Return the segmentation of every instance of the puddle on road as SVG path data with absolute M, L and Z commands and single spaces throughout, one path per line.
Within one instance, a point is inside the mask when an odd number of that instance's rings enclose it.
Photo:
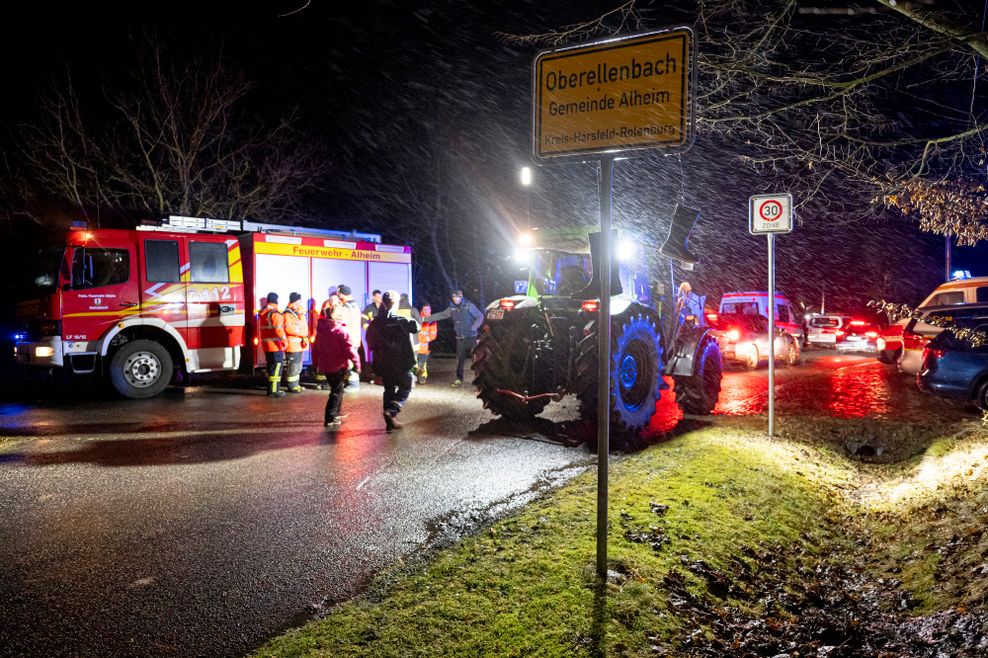
M 824 356 L 816 359 L 812 363 L 794 368 L 779 367 L 776 371 L 776 411 L 780 416 L 799 417 L 826 417 L 838 419 L 866 419 L 912 423 L 929 423 L 932 419 L 951 420 L 967 420 L 974 417 L 963 403 L 954 403 L 922 393 L 916 387 L 914 378 L 904 375 L 874 360 L 845 356 Z M 765 415 L 768 406 L 767 375 L 764 368 L 756 372 L 729 371 L 724 374 L 719 400 L 713 412 L 715 416 L 741 417 Z M 672 394 L 664 394 L 658 405 L 648 432 L 660 435 L 672 433 L 684 417 Z

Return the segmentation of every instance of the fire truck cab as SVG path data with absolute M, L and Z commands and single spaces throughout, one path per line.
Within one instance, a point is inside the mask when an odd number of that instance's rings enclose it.
M 40 254 L 35 282 L 36 299 L 18 303 L 17 315 L 25 325 L 27 338 L 15 346 L 17 360 L 24 365 L 66 369 L 76 374 L 106 375 L 119 393 L 129 398 L 149 398 L 163 391 L 177 371 L 193 373 L 252 369 L 264 360 L 256 344 L 257 329 L 256 316 L 268 292 L 278 292 L 285 304 L 291 291 L 301 292 L 311 313 L 340 282 L 349 284 L 357 300 L 367 297 L 371 286 L 396 288 L 411 295 L 411 247 L 381 244 L 377 235 L 197 218 L 170 217 L 159 225 L 125 229 L 71 230 L 65 243 Z

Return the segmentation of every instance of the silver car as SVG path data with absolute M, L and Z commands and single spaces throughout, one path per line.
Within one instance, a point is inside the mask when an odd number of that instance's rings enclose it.
M 767 361 L 769 351 L 768 320 L 762 316 L 739 314 L 721 314 L 717 315 L 716 320 L 709 316 L 713 333 L 717 337 L 724 365 L 732 362 L 740 364 L 750 370 L 756 369 L 762 363 Z M 801 364 L 801 353 L 798 339 L 778 328 L 774 347 L 776 360 L 791 366 Z
M 922 319 L 910 319 L 903 330 L 902 343 L 902 352 L 897 361 L 897 367 L 900 372 L 914 376 L 922 370 L 923 350 L 929 342 L 944 330 L 940 327 L 930 324 Z M 922 308 L 924 319 L 933 314 L 951 324 L 955 318 L 971 317 L 984 312 L 988 309 L 988 304 L 966 304 L 960 305 L 954 304 L 947 306 L 934 306 Z

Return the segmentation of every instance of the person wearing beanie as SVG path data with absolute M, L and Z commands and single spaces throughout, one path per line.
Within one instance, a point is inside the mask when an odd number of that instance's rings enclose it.
M 344 326 L 350 337 L 352 343 L 357 350 L 358 354 L 362 354 L 362 348 L 361 311 L 353 298 L 351 288 L 345 284 L 340 284 L 337 288 L 337 305 L 341 310 L 340 321 Z M 348 387 L 359 387 L 359 369 L 351 372 L 348 378 Z
M 287 345 L 287 335 L 285 331 L 285 322 L 283 314 L 278 309 L 278 295 L 272 292 L 267 294 L 266 299 L 267 304 L 258 315 L 259 337 L 266 360 L 268 389 L 266 394 L 270 397 L 282 397 L 286 394 L 279 389 L 285 357 L 285 349 Z
M 349 333 L 339 321 L 341 310 L 339 306 L 331 306 L 324 309 L 317 323 L 315 338 L 319 348 L 315 355 L 315 364 L 317 369 L 323 376 L 329 390 L 329 394 L 324 413 L 324 427 L 329 431 L 339 431 L 344 414 L 340 413 L 345 385 L 351 362 L 359 374 L 360 368 L 359 357 L 349 338 Z
M 464 371 L 467 358 L 472 358 L 472 354 L 477 342 L 478 332 L 484 320 L 484 315 L 480 309 L 464 298 L 462 290 L 454 290 L 451 295 L 451 301 L 448 308 L 432 315 L 430 321 L 452 320 L 456 337 L 456 355 L 457 359 L 456 378 L 450 386 L 457 388 L 461 386 L 465 375 Z
M 402 317 L 393 312 L 400 295 L 395 291 L 387 291 L 383 294 L 380 311 L 370 324 L 366 334 L 367 345 L 372 351 L 374 355 L 371 365 L 374 371 L 380 378 L 384 387 L 383 404 L 383 416 L 387 431 L 392 431 L 403 427 L 396 418 L 409 396 L 413 382 L 411 370 L 416 364 L 416 357 L 409 337 L 418 333 L 419 327 L 416 321 Z
M 304 390 L 300 384 L 300 375 L 304 359 L 304 355 L 308 345 L 308 328 L 305 318 L 305 312 L 302 306 L 302 295 L 296 291 L 289 294 L 289 303 L 284 312 L 284 321 L 287 343 L 285 354 L 286 366 L 286 389 L 292 393 L 300 393 Z

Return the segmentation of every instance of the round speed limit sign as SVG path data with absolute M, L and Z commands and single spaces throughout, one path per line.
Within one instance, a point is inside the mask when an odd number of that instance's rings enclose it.
M 790 194 L 776 194 L 772 195 L 756 195 L 749 198 L 749 232 L 753 234 L 782 233 L 791 232 L 793 225 L 792 198 Z

